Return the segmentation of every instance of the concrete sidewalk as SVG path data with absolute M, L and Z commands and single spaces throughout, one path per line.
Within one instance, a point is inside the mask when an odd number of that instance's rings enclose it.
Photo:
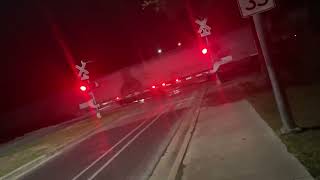
M 213 107 L 202 107 L 198 122 L 183 161 L 183 165 L 178 179 L 187 180 L 193 180 L 197 179 L 206 180 L 309 180 L 313 179 L 303 166 L 294 156 L 287 152 L 285 145 L 281 141 L 261 118 L 247 101 L 242 100 L 237 102 Z

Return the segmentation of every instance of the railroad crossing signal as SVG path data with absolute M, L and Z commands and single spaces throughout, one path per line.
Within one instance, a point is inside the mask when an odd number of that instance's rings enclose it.
M 199 33 L 201 37 L 205 37 L 207 47 L 210 49 L 205 48 L 202 49 L 202 54 L 206 55 L 207 54 L 209 50 L 212 51 L 209 41 L 208 37 L 207 36 L 211 35 L 211 27 L 207 25 L 207 18 L 205 18 L 202 20 L 197 19 L 195 22 L 196 23 L 200 26 L 198 32 Z M 221 83 L 220 78 L 219 78 L 217 73 L 215 73 L 216 77 L 216 82 L 219 86 Z M 209 53 L 210 57 L 211 60 L 214 65 L 215 63 L 215 61 L 212 55 L 212 53 Z
M 75 67 L 79 70 L 78 76 L 80 77 L 81 81 L 86 81 L 87 79 L 88 86 L 83 85 L 80 86 L 80 90 L 84 92 L 86 92 L 88 91 L 88 87 L 90 85 L 89 80 L 89 71 L 85 69 L 88 62 L 81 61 L 81 66 L 76 65 Z M 90 107 L 91 108 L 95 108 L 96 110 L 96 114 L 97 118 L 101 118 L 102 117 L 99 109 L 99 104 L 97 104 L 95 97 L 92 91 L 87 93 L 91 96 L 91 99 L 89 101 L 79 104 L 79 108 L 82 109 Z M 96 86 L 99 84 L 95 83 Z

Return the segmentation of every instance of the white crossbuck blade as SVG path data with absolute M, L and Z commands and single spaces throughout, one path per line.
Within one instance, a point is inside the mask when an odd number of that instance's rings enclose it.
M 221 57 L 220 61 L 215 62 L 213 68 L 213 72 L 217 72 L 220 66 L 224 64 L 226 64 L 232 61 L 233 60 L 232 56 L 227 56 L 222 58 Z
M 200 26 L 198 32 L 201 36 L 202 37 L 208 36 L 211 35 L 211 27 L 206 24 L 207 22 L 207 18 L 206 18 L 202 20 L 196 20 L 195 22 Z
M 81 80 L 85 80 L 89 79 L 89 75 L 88 77 L 89 71 L 85 69 L 87 63 L 83 61 L 81 61 L 81 67 L 77 65 L 75 66 L 79 71 L 78 76 L 81 77 Z
M 92 108 L 96 108 L 100 106 L 99 105 L 95 105 L 93 99 L 89 100 L 89 101 L 79 104 L 79 108 L 82 109 L 88 108 L 88 107 Z

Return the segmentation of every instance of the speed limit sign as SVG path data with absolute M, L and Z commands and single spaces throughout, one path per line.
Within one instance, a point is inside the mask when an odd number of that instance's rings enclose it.
M 243 17 L 245 17 L 259 13 L 269 10 L 275 7 L 275 3 L 274 0 L 238 0 L 238 6 L 239 4 L 240 11 Z

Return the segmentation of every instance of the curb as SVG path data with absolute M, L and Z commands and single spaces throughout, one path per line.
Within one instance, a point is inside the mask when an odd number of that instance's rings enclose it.
M 12 171 L 8 174 L 7 174 L 4 176 L 0 177 L 0 180 L 9 179 L 15 179 L 20 178 L 13 175 L 17 172 L 24 172 L 28 170 L 31 166 L 34 166 L 34 164 L 41 163 L 41 162 L 45 156 L 46 155 L 43 155 L 39 157 L 21 166 L 13 171 Z
M 168 177 L 167 180 L 176 180 L 177 177 L 182 164 L 186 153 L 192 138 L 194 130 L 195 130 L 199 117 L 201 109 L 201 104 L 203 103 L 203 99 L 205 95 L 208 91 L 208 87 L 205 87 L 205 88 L 204 92 L 200 95 L 200 99 L 201 99 L 198 103 L 194 112 L 194 115 L 191 120 L 189 127 L 185 136 L 183 140 L 183 142 L 179 150 L 175 160 L 173 164 Z
M 191 125 L 191 120 L 193 119 L 194 115 L 194 108 L 193 108 L 189 110 L 189 111 L 180 122 L 177 127 L 165 149 L 161 152 L 161 157 L 160 157 L 152 171 L 151 175 L 150 175 L 148 180 L 160 180 L 167 179 L 167 178 L 172 170 L 171 170 L 173 165 L 184 141 L 185 137 L 186 137 Z M 186 118 L 188 117 L 192 116 L 191 117 L 193 118 Z
M 190 142 L 194 131 L 196 126 L 197 121 L 200 113 L 200 109 L 198 108 L 194 114 L 195 116 L 195 118 L 193 118 L 191 123 L 184 138 L 183 142 L 177 156 L 171 169 L 168 178 L 168 180 L 174 180 L 176 179 L 180 168 Z
M 179 126 L 166 149 L 157 164 L 153 171 L 148 180 L 165 180 L 163 179 L 171 180 L 175 180 L 177 177 L 183 160 L 188 147 L 192 137 L 194 130 L 195 129 L 200 112 L 203 96 L 206 94 L 207 90 L 206 88 L 203 93 L 197 98 L 201 100 L 197 102 L 194 108 L 193 107 L 186 117 Z

